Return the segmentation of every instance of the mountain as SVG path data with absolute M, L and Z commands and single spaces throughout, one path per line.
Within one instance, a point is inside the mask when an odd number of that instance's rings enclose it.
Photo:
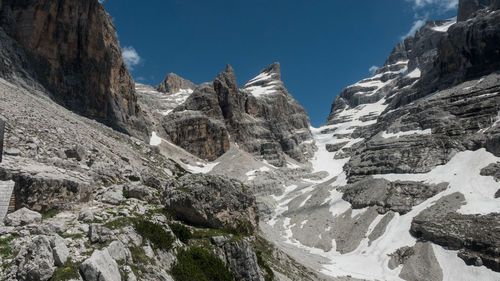
M 193 88 L 194 84 L 173 74 L 168 75 L 156 90 L 170 92 L 164 95 L 159 95 L 157 104 L 164 104 L 169 97 L 179 96 L 184 93 L 183 98 L 177 99 L 178 105 L 175 109 L 162 111 L 166 114 L 161 121 L 164 133 L 170 141 L 197 156 L 212 162 L 230 150 L 231 142 L 246 151 L 258 156 L 276 166 L 283 166 L 287 164 L 287 157 L 299 162 L 305 162 L 312 154 L 313 148 L 311 136 L 309 129 L 309 119 L 305 110 L 293 98 L 286 90 L 281 80 L 280 65 L 275 63 L 265 69 L 255 78 L 251 80 L 242 88 L 238 87 L 234 70 L 228 65 L 225 71 L 219 74 L 213 82 L 208 82 Z
M 47 89 L 53 99 L 74 111 L 105 123 L 119 130 L 141 137 L 148 137 L 141 111 L 137 104 L 133 80 L 122 58 L 113 23 L 98 0 L 82 1 L 59 0 L 55 1 L 17 1 L 5 0 L 0 3 L 0 22 L 2 41 L 2 58 L 1 73 L 12 81 L 25 80 L 28 76 L 31 84 L 39 84 Z
M 396 45 L 383 66 L 372 76 L 343 89 L 333 101 L 327 122 L 321 128 L 311 128 L 306 111 L 285 89 L 279 63 L 273 63 L 240 88 L 233 68 L 229 65 L 212 81 L 197 85 L 170 72 L 157 87 L 132 82 L 121 56 L 113 24 L 99 1 L 26 1 L 0 0 L 0 126 L 5 135 L 0 141 L 0 213 L 4 222 L 0 229 L 0 277 L 5 280 L 208 280 L 280 281 L 297 280 L 346 281 L 369 280 L 500 280 L 500 238 L 500 58 L 497 48 L 500 42 L 500 0 L 460 0 L 457 18 L 427 22 L 415 35 Z

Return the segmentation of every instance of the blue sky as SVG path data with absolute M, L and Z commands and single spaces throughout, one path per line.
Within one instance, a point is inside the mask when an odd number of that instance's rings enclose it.
M 104 0 L 106 11 L 113 17 L 121 46 L 134 79 L 138 82 L 153 85 L 158 85 L 167 73 L 173 72 L 198 84 L 213 80 L 219 72 L 223 71 L 227 62 L 235 69 L 240 86 L 257 75 L 259 71 L 275 61 L 281 62 L 282 78 L 288 90 L 308 111 L 313 126 L 320 126 L 326 121 L 333 99 L 345 87 L 369 76 L 371 66 L 381 66 L 394 46 L 428 19 L 443 19 L 455 16 L 457 0 L 311 0 L 307 1 L 289 0 L 160 0 L 138 1 L 134 0 Z

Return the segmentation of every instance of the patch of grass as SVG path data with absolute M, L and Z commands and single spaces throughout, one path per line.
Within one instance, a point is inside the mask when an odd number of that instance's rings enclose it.
M 140 177 L 134 175 L 130 175 L 126 177 L 132 182 L 136 182 L 140 181 Z
M 191 194 L 191 192 L 188 188 L 184 187 L 178 187 L 180 188 L 176 188 L 174 189 L 188 194 Z
M 122 194 L 124 198 L 129 199 L 129 194 L 127 189 L 126 191 L 125 187 L 122 191 Z
M 171 249 L 174 241 L 174 237 L 166 231 L 164 227 L 160 225 L 141 218 L 134 219 L 134 227 L 138 234 L 152 243 L 155 248 L 161 249 L 167 251 Z
M 273 270 L 271 268 L 264 259 L 261 251 L 256 251 L 257 261 L 260 268 L 264 270 L 266 274 L 265 275 L 264 277 L 265 281 L 273 281 L 275 277 Z
M 13 239 L 14 241 L 14 236 L 8 236 L 10 237 L 2 238 L 0 240 L 0 256 L 5 257 L 7 257 L 11 255 L 13 251 L 12 252 L 12 248 L 9 245 L 9 244 Z
M 175 281 L 190 281 L 194 280 L 201 281 L 234 281 L 234 277 L 227 266 L 217 257 L 206 250 L 198 247 L 195 247 L 179 253 L 177 262 L 172 266 L 171 273 Z
M 140 278 L 145 270 L 145 265 L 150 264 L 154 261 L 150 259 L 150 258 L 146 256 L 144 249 L 141 247 L 133 246 L 135 247 L 129 247 L 129 248 L 133 262 L 129 265 L 137 278 Z M 125 280 L 127 279 L 123 279 L 121 280 Z
M 60 211 L 56 209 L 51 209 L 53 210 L 50 210 L 42 214 L 42 219 L 47 219 L 55 217 Z
M 179 240 L 184 243 L 187 244 L 192 237 L 192 234 L 189 228 L 179 223 L 171 223 L 169 225 L 172 231 Z
M 80 264 L 74 263 L 71 259 L 67 259 L 69 260 L 62 266 L 57 268 L 54 272 L 50 280 L 50 281 L 69 280 L 80 279 L 79 270 L 79 268 Z
M 133 218 L 121 217 L 114 220 L 108 222 L 103 225 L 104 226 L 112 230 L 124 228 L 125 227 L 133 224 Z

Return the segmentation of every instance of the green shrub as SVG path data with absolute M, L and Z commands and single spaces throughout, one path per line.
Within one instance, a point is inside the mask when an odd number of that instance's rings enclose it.
M 190 230 L 185 226 L 181 224 L 177 223 L 171 223 L 169 225 L 172 231 L 179 240 L 186 244 L 188 243 L 189 239 L 193 238 L 192 237 L 192 234 Z
M 191 281 L 195 280 L 200 281 L 234 281 L 233 275 L 225 264 L 217 257 L 206 250 L 196 247 L 180 252 L 177 258 L 177 262 L 172 267 L 171 272 L 175 281 Z
M 58 267 L 54 272 L 50 280 L 50 281 L 71 280 L 79 279 L 80 278 L 79 271 L 79 264 L 73 262 L 71 261 L 73 260 L 69 259 L 68 260 L 62 267 Z
M 263 258 L 263 255 L 261 251 L 256 251 L 256 254 L 259 267 L 265 271 L 265 281 L 273 281 L 275 277 L 274 273 L 270 267 L 267 263 Z
M 138 234 L 152 243 L 154 247 L 159 249 L 166 250 L 170 250 L 174 241 L 174 237 L 164 229 L 164 227 L 160 225 L 141 218 L 134 219 L 134 227 Z

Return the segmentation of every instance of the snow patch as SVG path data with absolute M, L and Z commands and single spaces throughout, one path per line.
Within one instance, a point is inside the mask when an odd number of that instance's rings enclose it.
M 152 132 L 152 135 L 150 139 L 150 145 L 155 146 L 157 146 L 161 144 L 162 140 L 156 133 L 157 132 Z
M 414 130 L 401 132 L 395 133 L 387 133 L 385 130 L 382 134 L 382 137 L 387 139 L 388 138 L 398 138 L 402 136 L 415 135 L 429 135 L 433 132 L 432 131 L 431 129 L 427 129 L 425 130 Z

